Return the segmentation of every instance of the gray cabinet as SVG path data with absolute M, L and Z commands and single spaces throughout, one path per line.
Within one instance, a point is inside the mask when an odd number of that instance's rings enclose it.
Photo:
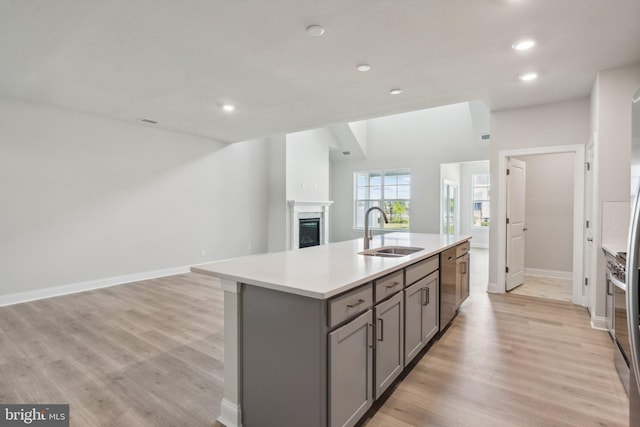
M 373 313 L 370 309 L 353 320 L 329 333 L 329 423 L 330 427 L 343 426 L 353 426 L 365 413 L 371 407 L 373 400 L 373 348 L 374 344 L 373 323 Z
M 375 346 L 375 398 L 377 399 L 400 374 L 404 367 L 404 306 L 403 293 L 399 291 L 396 295 L 387 300 L 382 302 L 375 306 L 376 341 Z
M 462 303 L 469 295 L 469 266 L 470 256 L 467 252 L 466 254 L 456 259 L 456 289 L 459 294 L 456 299 L 456 304 L 458 308 Z
M 405 366 L 410 362 L 439 330 L 439 310 L 438 306 L 439 298 L 439 285 L 438 271 L 435 271 L 404 290 L 405 302 Z

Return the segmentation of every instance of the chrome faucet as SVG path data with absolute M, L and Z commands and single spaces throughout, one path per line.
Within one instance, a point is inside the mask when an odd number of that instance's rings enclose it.
M 381 212 L 384 219 L 385 223 L 389 222 L 385 212 L 378 206 L 372 206 L 367 210 L 365 214 L 364 237 L 364 250 L 369 250 L 369 242 L 372 238 L 371 232 L 369 229 L 369 215 L 371 211 L 376 210 Z

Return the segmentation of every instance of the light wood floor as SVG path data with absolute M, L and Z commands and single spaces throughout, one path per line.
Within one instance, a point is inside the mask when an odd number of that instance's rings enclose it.
M 223 318 L 222 292 L 217 281 L 200 275 L 188 274 L 0 308 L 0 403 L 71 403 L 71 426 L 212 426 L 218 414 L 223 382 Z M 472 294 L 445 334 L 431 348 L 374 414 L 365 422 L 367 426 L 627 426 L 628 402 L 612 362 L 613 348 L 606 333 L 590 329 L 586 310 L 569 304 L 516 295 L 485 294 L 487 279 L 486 250 L 474 250 L 472 257 Z
M 512 294 L 486 294 L 487 251 L 473 249 L 471 257 L 471 294 L 446 332 L 427 352 L 407 377 L 399 383 L 388 399 L 366 424 L 367 427 L 432 426 L 493 426 L 498 427 L 539 426 L 628 426 L 628 400 L 613 364 L 613 348 L 608 333 L 591 329 L 586 309 L 569 303 Z
M 218 282 L 201 275 L 188 274 L 130 284 L 0 308 L 0 403 L 69 403 L 71 426 L 85 427 L 100 426 L 211 426 L 218 415 L 223 383 L 223 315 L 222 292 Z
M 571 279 L 561 279 L 538 276 L 526 275 L 523 284 L 510 291 L 511 294 L 523 295 L 568 302 L 572 302 L 573 283 Z

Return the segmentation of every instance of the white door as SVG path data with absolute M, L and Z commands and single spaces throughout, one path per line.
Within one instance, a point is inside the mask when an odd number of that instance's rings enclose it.
M 591 311 L 591 301 L 590 290 L 592 282 L 592 276 L 591 269 L 594 264 L 593 239 L 594 234 L 593 229 L 593 175 L 592 171 L 594 155 L 594 140 L 592 139 L 587 146 L 585 172 L 585 196 L 584 217 L 585 221 L 584 226 L 584 261 L 583 266 L 584 272 L 584 278 L 582 288 L 583 301 L 587 304 L 587 308 Z
M 452 235 L 457 234 L 458 213 L 458 189 L 455 183 L 445 180 L 443 186 L 443 234 Z
M 506 291 L 510 291 L 524 282 L 525 264 L 525 200 L 526 178 L 526 163 L 510 157 L 507 162 L 507 226 L 506 277 Z

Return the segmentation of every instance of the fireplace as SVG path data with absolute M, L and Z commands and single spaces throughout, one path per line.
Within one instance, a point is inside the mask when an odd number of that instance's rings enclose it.
M 303 248 L 307 247 L 320 245 L 320 218 L 299 218 L 299 248 Z
M 329 241 L 329 208 L 333 201 L 306 201 L 288 200 L 289 210 L 287 219 L 289 230 L 288 228 L 287 237 L 288 242 L 287 247 L 289 250 L 327 244 Z

